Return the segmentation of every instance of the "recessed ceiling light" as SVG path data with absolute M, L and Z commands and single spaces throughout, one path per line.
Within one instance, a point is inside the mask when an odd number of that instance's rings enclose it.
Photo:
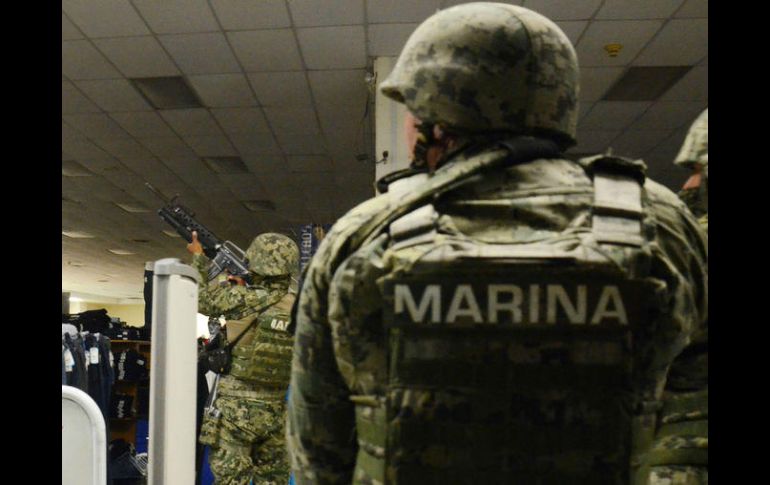
M 248 210 L 256 212 L 261 211 L 275 211 L 276 209 L 275 205 L 272 201 L 266 200 L 252 200 L 250 201 L 243 201 L 243 204 Z
M 629 68 L 625 73 L 609 90 L 602 100 L 609 101 L 655 101 L 688 72 L 693 66 L 635 66 Z
M 138 204 L 114 203 L 119 207 L 127 212 L 132 213 L 143 213 L 150 212 L 150 210 Z
M 162 77 L 140 78 L 129 79 L 135 87 L 155 109 L 168 109 L 201 108 L 203 106 L 198 97 L 192 89 L 182 77 L 178 76 L 172 76 L 170 77 Z
M 126 250 L 120 249 L 108 249 L 108 251 L 114 254 L 123 256 L 124 255 L 134 255 L 135 253 Z
M 176 238 L 181 238 L 181 236 L 177 233 L 174 231 L 167 230 L 163 230 L 162 233 L 169 237 Z
M 217 173 L 247 173 L 248 169 L 241 158 L 237 156 L 219 156 L 215 157 L 206 157 L 202 159 L 211 169 L 213 171 Z
M 62 175 L 68 177 L 89 177 L 93 175 L 93 173 L 79 163 L 73 160 L 62 160 Z
M 80 239 L 81 238 L 85 239 L 90 238 L 96 237 L 88 233 L 80 231 L 64 231 L 63 229 L 62 234 L 65 236 L 72 238 Z

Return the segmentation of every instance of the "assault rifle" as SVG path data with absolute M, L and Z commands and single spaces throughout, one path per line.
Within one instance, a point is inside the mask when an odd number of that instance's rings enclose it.
M 169 200 L 150 184 L 145 183 L 150 190 L 165 202 L 164 206 L 158 210 L 159 217 L 174 228 L 176 232 L 188 242 L 192 242 L 192 234 L 194 230 L 197 234 L 197 238 L 201 245 L 205 254 L 211 261 L 208 271 L 209 282 L 226 269 L 229 274 L 240 277 L 250 284 L 251 280 L 248 265 L 248 259 L 243 250 L 230 241 L 223 241 L 216 237 L 213 233 L 194 218 L 194 213 L 177 202 L 178 195 Z

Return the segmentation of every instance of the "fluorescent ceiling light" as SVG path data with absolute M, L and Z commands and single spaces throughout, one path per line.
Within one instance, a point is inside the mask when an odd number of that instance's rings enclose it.
M 84 239 L 93 238 L 96 237 L 88 233 L 80 231 L 64 231 L 63 229 L 62 234 L 65 236 L 72 238 L 79 239 Z
M 263 211 L 275 211 L 276 209 L 275 205 L 272 201 L 268 200 L 252 200 L 250 201 L 243 201 L 243 204 L 248 210 L 256 212 Z
M 119 203 L 114 203 L 119 207 L 127 212 L 132 213 L 143 213 L 150 212 L 150 210 L 142 206 L 137 204 L 133 204 Z
M 179 76 L 173 76 L 169 77 L 139 78 L 129 79 L 134 86 L 155 109 L 172 109 L 195 108 L 202 108 L 203 106 L 196 94 L 183 78 Z
M 655 101 L 688 72 L 693 66 L 632 66 L 624 74 L 606 93 L 603 100 L 608 101 Z
M 108 251 L 114 254 L 123 256 L 124 255 L 133 255 L 136 253 L 121 249 L 108 249 Z
M 89 177 L 93 175 L 93 173 L 79 163 L 73 160 L 62 160 L 62 175 L 68 177 Z

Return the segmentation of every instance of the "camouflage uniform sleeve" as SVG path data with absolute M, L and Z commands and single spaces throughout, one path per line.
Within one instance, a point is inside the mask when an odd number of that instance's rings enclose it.
M 653 200 L 653 209 L 656 222 L 657 241 L 654 247 L 658 254 L 653 272 L 665 281 L 671 296 L 669 312 L 671 321 L 675 330 L 686 338 L 678 350 L 697 344 L 708 337 L 708 248 L 706 236 L 696 219 L 681 201 L 668 191 L 660 188 L 655 184 L 647 184 L 648 192 Z
M 272 303 L 270 291 L 257 287 L 233 286 L 222 286 L 208 282 L 207 265 L 207 260 L 204 255 L 194 255 L 192 265 L 202 276 L 199 284 L 198 311 L 203 314 L 210 316 L 224 315 L 228 318 L 238 316 L 237 314 L 248 308 L 254 313 L 262 311 Z
M 304 280 L 299 300 L 287 420 L 287 443 L 291 466 L 297 485 L 351 483 L 357 448 L 355 440 L 355 423 L 353 406 L 349 398 L 349 391 L 340 374 L 336 364 L 331 332 L 327 316 L 329 283 L 331 276 L 323 263 L 332 238 L 327 235 L 313 260 Z

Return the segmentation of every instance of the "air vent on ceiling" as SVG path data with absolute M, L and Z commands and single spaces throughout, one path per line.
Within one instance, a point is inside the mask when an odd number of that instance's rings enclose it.
M 182 77 L 178 76 L 170 77 L 134 78 L 130 80 L 136 88 L 155 109 L 162 109 L 202 108 L 203 106 L 198 97 L 192 89 Z
M 104 283 L 110 282 L 108 281 L 110 280 L 102 279 L 101 280 L 97 280 L 97 282 Z
M 148 243 L 151 241 L 147 239 L 131 239 L 132 242 L 139 243 Z
M 244 173 L 248 172 L 248 169 L 241 158 L 236 156 L 218 156 L 214 157 L 207 157 L 203 158 L 204 162 L 211 168 L 211 170 L 217 173 Z
M 126 250 L 120 249 L 108 249 L 108 251 L 114 254 L 123 256 L 126 255 L 134 255 L 135 253 Z
M 67 264 L 68 266 L 77 267 L 82 267 L 86 266 L 82 263 L 77 261 L 68 261 Z
M 167 230 L 163 230 L 162 233 L 169 237 L 176 238 L 181 238 L 181 236 L 177 233 L 174 231 Z
M 91 176 L 94 174 L 79 163 L 73 160 L 62 160 L 62 175 L 69 177 L 86 177 Z
M 254 212 L 263 211 L 275 211 L 276 209 L 275 205 L 272 201 L 266 200 L 252 200 L 250 201 L 243 201 L 244 206 L 249 210 Z
M 602 100 L 609 101 L 655 101 L 688 72 L 693 66 L 635 66 L 628 69 L 625 73 L 609 90 Z
M 150 210 L 143 206 L 139 204 L 115 203 L 119 207 L 125 211 L 131 213 L 143 213 L 150 212 Z
M 63 229 L 62 234 L 65 236 L 70 237 L 68 238 L 83 239 L 93 238 L 96 237 L 88 233 L 80 231 L 64 231 Z

